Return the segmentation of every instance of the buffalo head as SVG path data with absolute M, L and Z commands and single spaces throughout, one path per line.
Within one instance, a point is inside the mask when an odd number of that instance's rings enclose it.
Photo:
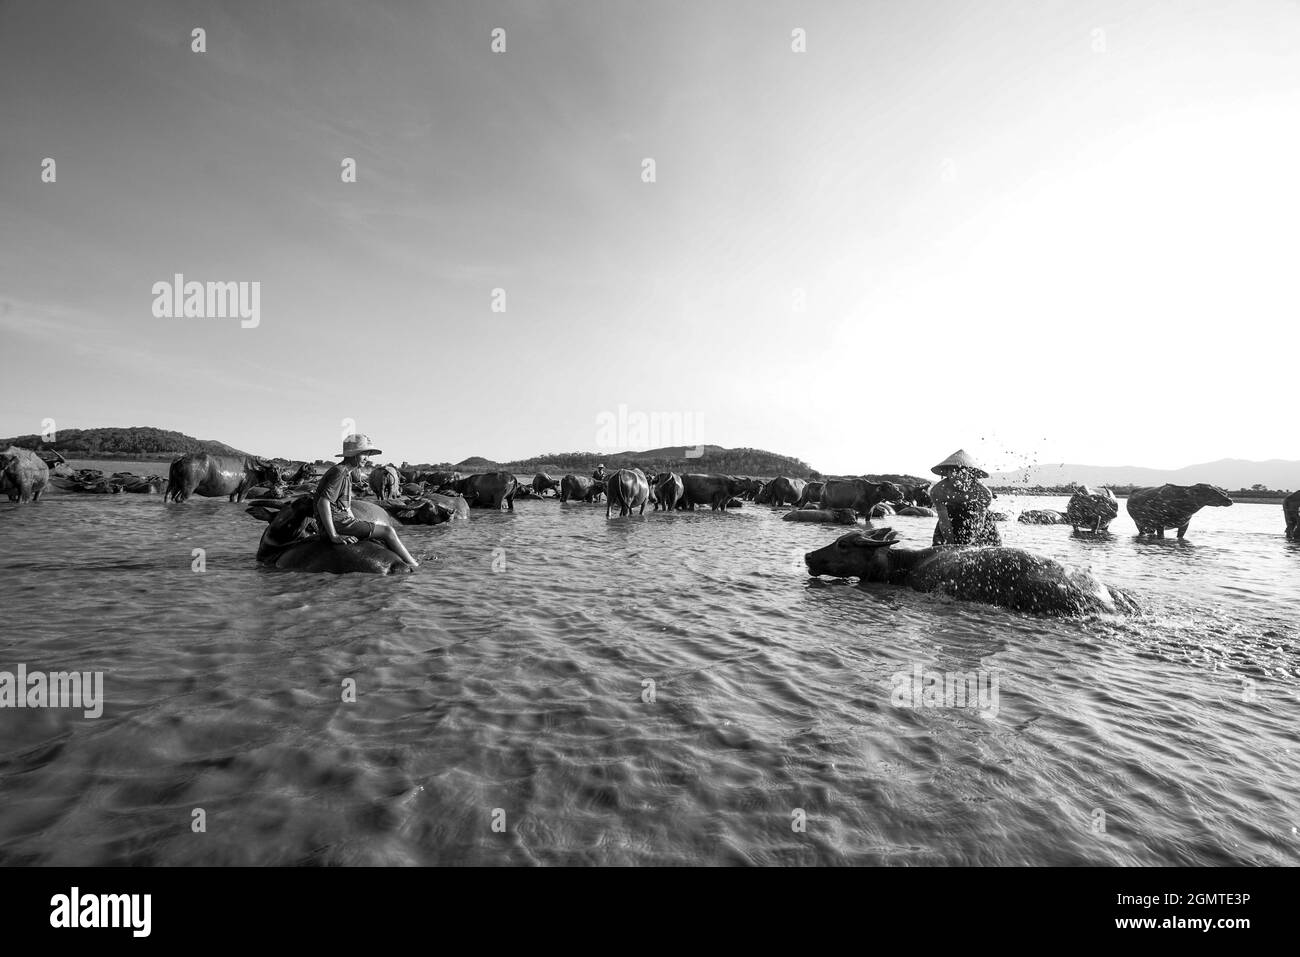
M 805 554 L 805 560 L 810 576 L 828 575 L 843 578 L 855 577 L 865 581 L 887 581 L 894 566 L 888 549 L 900 539 L 897 533 L 887 527 L 866 532 L 854 531 L 841 536 L 825 547 Z
M 1188 487 L 1188 493 L 1194 502 L 1201 506 L 1221 507 L 1233 505 L 1232 500 L 1223 489 L 1204 483 L 1199 483 Z

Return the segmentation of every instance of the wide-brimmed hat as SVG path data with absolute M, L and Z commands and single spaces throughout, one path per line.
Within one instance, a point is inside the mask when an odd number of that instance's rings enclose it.
M 344 440 L 342 453 L 336 453 L 334 457 L 348 457 L 356 455 L 377 454 L 382 454 L 382 450 L 373 447 L 370 436 L 358 433 L 346 436 Z
M 960 469 L 968 469 L 980 478 L 989 478 L 988 473 L 982 469 L 973 457 L 963 449 L 959 449 L 942 462 L 932 468 L 932 472 L 939 475 L 945 475 Z

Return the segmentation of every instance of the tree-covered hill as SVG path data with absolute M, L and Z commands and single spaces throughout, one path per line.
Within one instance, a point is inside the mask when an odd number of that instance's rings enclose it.
M 799 459 L 752 448 L 725 449 L 718 446 L 701 446 L 699 457 L 688 457 L 687 453 L 697 451 L 690 447 L 672 447 L 635 452 L 600 453 L 580 452 L 552 453 L 504 463 L 500 467 L 506 470 L 519 473 L 542 471 L 588 474 L 600 463 L 610 470 L 626 467 L 638 467 L 648 473 L 664 471 L 712 473 L 757 476 L 783 475 L 801 478 L 817 477 L 818 473 Z
M 242 455 L 248 454 L 217 441 L 197 439 L 178 432 L 148 427 L 109 427 L 103 428 L 58 430 L 53 441 L 47 441 L 39 434 L 24 435 L 0 440 L 0 447 L 6 447 L 10 444 L 29 449 L 53 449 L 67 458 L 115 458 L 175 456 L 191 452 L 205 452 L 213 454 Z

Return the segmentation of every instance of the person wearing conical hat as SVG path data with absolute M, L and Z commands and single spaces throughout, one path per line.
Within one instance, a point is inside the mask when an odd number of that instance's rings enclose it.
M 361 540 L 373 540 L 386 546 L 411 568 L 416 569 L 419 564 L 411 555 L 391 526 L 377 524 L 356 518 L 351 507 L 353 472 L 362 466 L 365 456 L 382 454 L 381 450 L 375 449 L 368 435 L 352 434 L 344 438 L 343 452 L 335 455 L 344 461 L 331 467 L 320 481 L 314 494 L 315 512 L 322 537 L 336 545 L 349 545 Z
M 979 480 L 989 478 L 988 474 L 966 450 L 959 450 L 931 469 L 942 478 L 931 487 L 930 496 L 938 516 L 933 541 L 934 545 L 950 544 L 961 545 L 1001 545 L 1000 535 L 989 513 L 993 493 Z

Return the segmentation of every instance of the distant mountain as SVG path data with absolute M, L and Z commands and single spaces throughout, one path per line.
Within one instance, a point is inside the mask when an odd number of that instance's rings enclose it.
M 55 440 L 46 442 L 40 434 L 31 434 L 0 440 L 0 447 L 6 447 L 10 444 L 29 449 L 53 449 L 68 458 L 124 458 L 134 456 L 177 456 L 192 452 L 243 456 L 247 453 L 213 440 L 202 440 L 177 432 L 148 427 L 109 427 L 88 429 L 61 429 L 57 431 Z
M 1247 488 L 1260 484 L 1267 488 L 1290 490 L 1300 488 L 1300 461 L 1274 459 L 1261 462 L 1237 459 L 1222 459 L 1214 462 L 1186 466 L 1180 469 L 1166 470 L 1129 466 L 1094 466 L 1074 464 L 1038 465 L 1026 469 L 993 473 L 988 484 L 1002 486 L 1063 486 L 1073 483 L 1106 486 L 1156 486 L 1167 483 L 1189 485 L 1203 482 L 1231 490 Z

